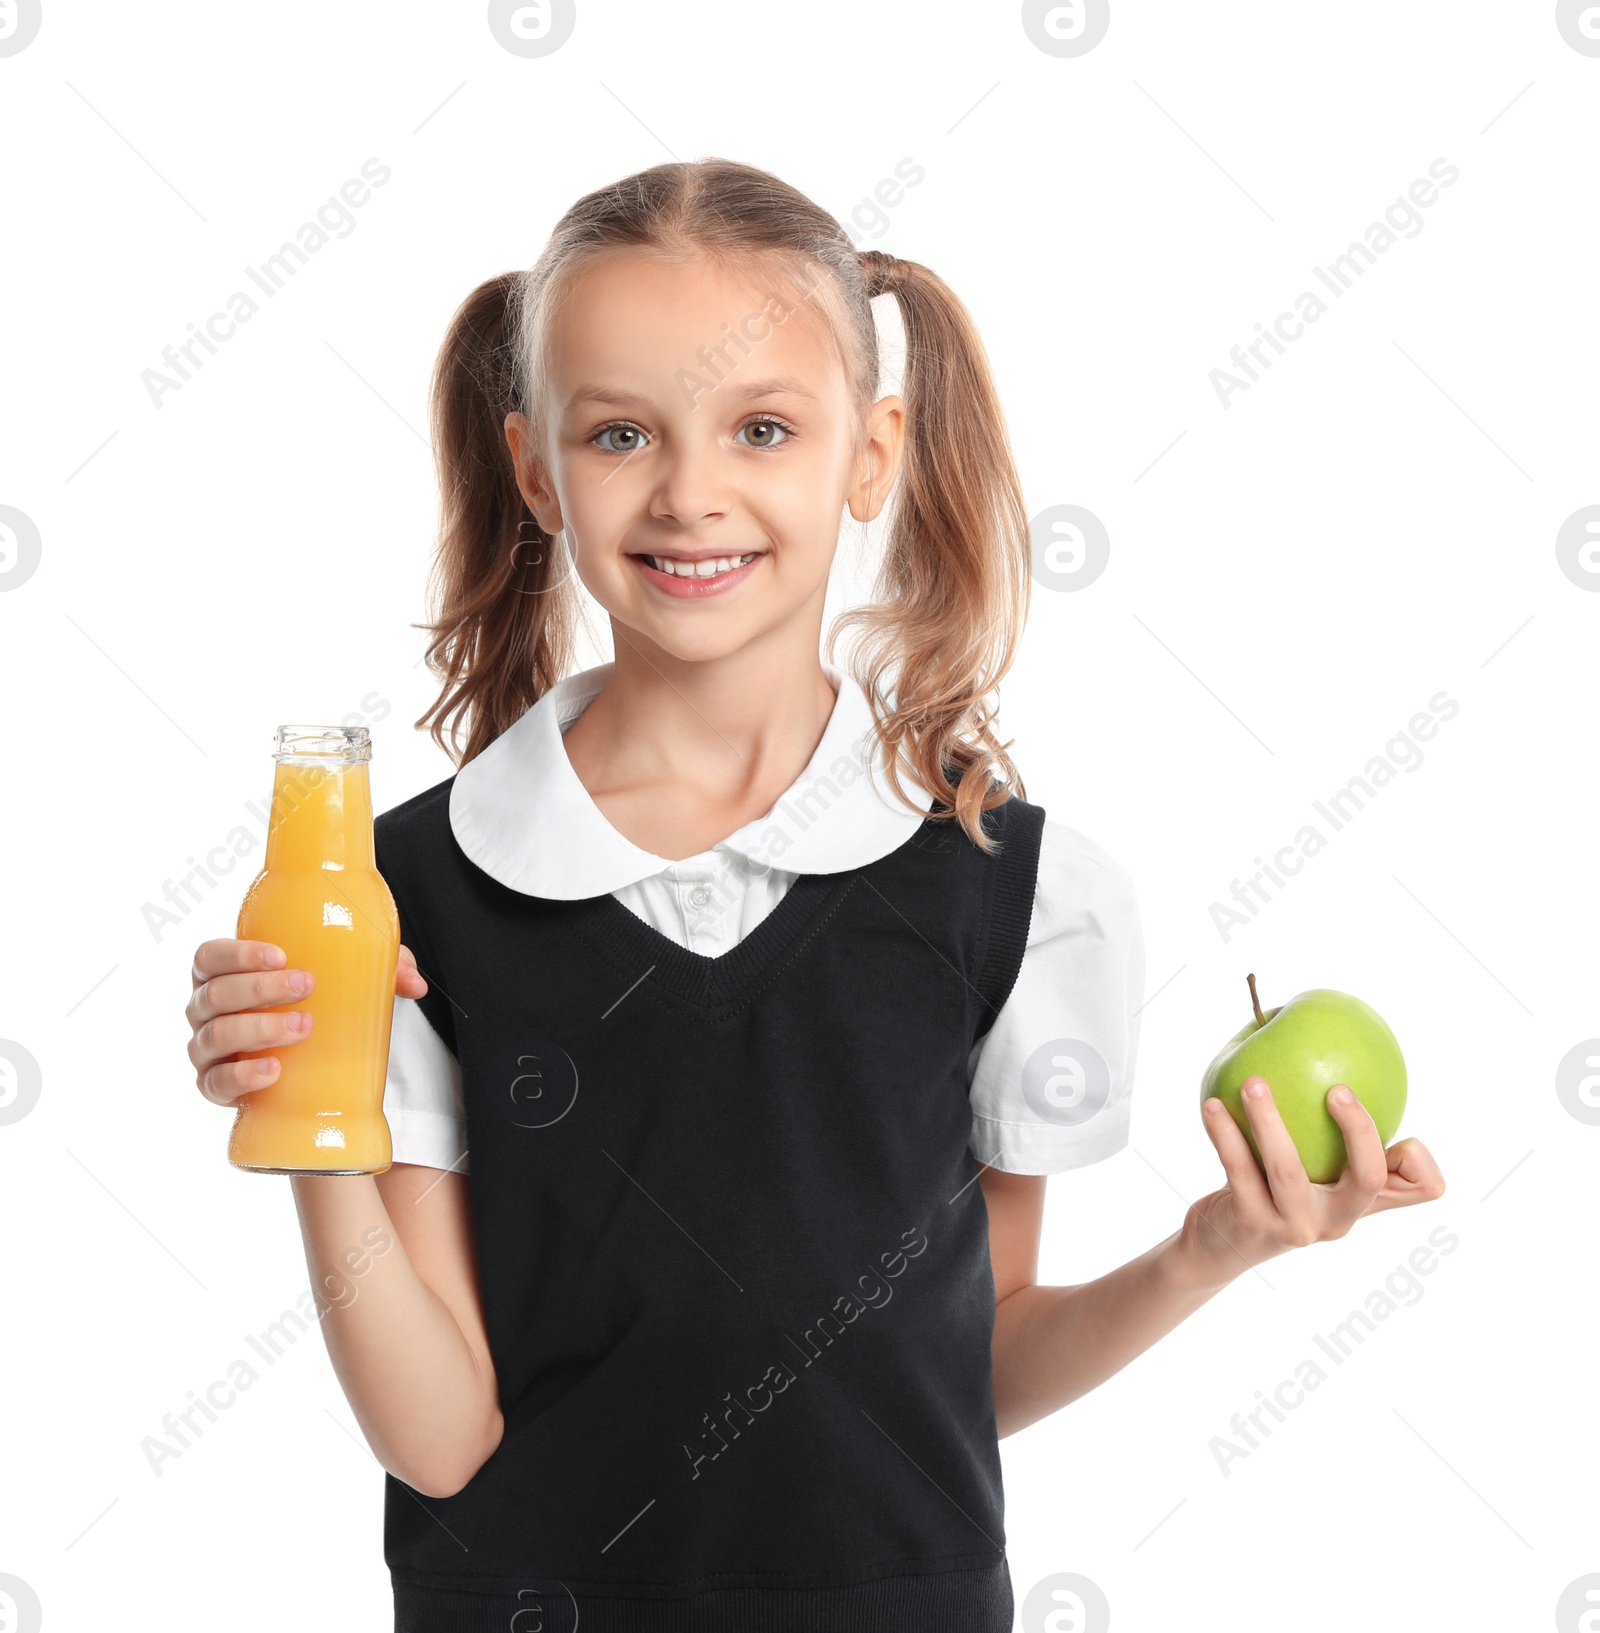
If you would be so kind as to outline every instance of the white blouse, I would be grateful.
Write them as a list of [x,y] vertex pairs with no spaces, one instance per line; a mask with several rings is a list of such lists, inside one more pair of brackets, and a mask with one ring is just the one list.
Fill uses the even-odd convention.
[[[608,892],[661,934],[708,958],[726,953],[762,922],[801,873],[833,873],[866,865],[900,847],[923,821],[887,789],[868,700],[850,674],[823,662],[837,700],[819,745],[802,774],[770,811],[699,855],[671,862],[636,847],[608,823],[574,772],[561,737],[610,679],[610,663],[560,681],[455,776],[449,810],[453,836],[476,865],[512,889],[549,899],[584,899]],[[1012,993],[966,1062],[973,1122],[970,1149],[981,1163],[1016,1174],[1049,1174],[1099,1161],[1126,1145],[1145,973],[1141,925],[1130,875],[1083,834],[1048,819],[1043,829],[1033,912],[1023,960]],[[384,1104],[396,1161],[468,1172],[460,1067],[413,999],[395,999]]]

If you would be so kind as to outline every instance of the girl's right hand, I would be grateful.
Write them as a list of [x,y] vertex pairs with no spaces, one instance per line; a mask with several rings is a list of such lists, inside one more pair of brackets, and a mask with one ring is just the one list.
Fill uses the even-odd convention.
[[[214,1103],[231,1106],[240,1096],[271,1084],[278,1074],[280,1063],[274,1056],[240,1061],[239,1054],[264,1048],[278,1049],[299,1042],[309,1033],[312,1017],[304,1010],[271,1012],[271,1006],[293,1003],[309,994],[315,983],[310,971],[284,968],[285,954],[279,946],[261,941],[217,937],[199,945],[192,968],[193,993],[184,1013],[194,1031],[187,1049],[201,1094]],[[411,952],[401,944],[396,974],[396,996],[420,999],[429,990]]]

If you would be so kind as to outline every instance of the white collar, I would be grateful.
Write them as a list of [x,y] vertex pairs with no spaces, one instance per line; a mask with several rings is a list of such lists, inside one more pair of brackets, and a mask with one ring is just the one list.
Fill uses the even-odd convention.
[[[465,854],[488,875],[520,893],[547,899],[578,900],[608,894],[675,865],[635,845],[610,824],[579,780],[561,737],[606,684],[615,666],[608,663],[579,672],[557,683],[455,775],[448,806],[452,831]],[[765,868],[800,874],[829,874],[864,866],[902,846],[925,820],[877,782],[882,763],[868,699],[851,675],[823,660],[822,667],[837,696],[822,738],[803,772],[767,814],[750,822],[714,846]],[[910,794],[921,795],[921,785],[903,771]]]

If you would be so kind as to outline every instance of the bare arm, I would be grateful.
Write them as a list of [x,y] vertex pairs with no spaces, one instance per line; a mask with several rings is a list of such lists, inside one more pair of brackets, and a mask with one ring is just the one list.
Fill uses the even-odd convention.
[[385,1469],[424,1495],[446,1497],[460,1490],[497,1446],[504,1428],[476,1282],[466,1178],[446,1171],[399,1162],[381,1176],[297,1176],[291,1180],[312,1286],[317,1289],[325,1344],[342,1388],[372,1451]]
[[985,1169],[979,1178],[990,1210],[990,1241],[997,1304],[992,1349],[997,1430],[1003,1438],[1084,1395],[1155,1343],[1246,1269],[1298,1246],[1341,1237],[1365,1214],[1442,1196],[1445,1184],[1431,1155],[1417,1140],[1403,1140],[1384,1151],[1374,1123],[1358,1101],[1338,1099],[1339,1086],[1330,1092],[1329,1110],[1343,1129],[1351,1163],[1336,1185],[1311,1184],[1263,1079],[1260,1092],[1243,1101],[1267,1169],[1259,1170],[1242,1133],[1216,1101],[1207,1107],[1206,1127],[1226,1171],[1229,1183],[1195,1202],[1178,1231],[1133,1260],[1091,1283],[1043,1288],[1035,1282],[1045,1179]]
[[[1179,1247],[1181,1231],[1095,1282],[1071,1286],[1038,1286],[1031,1265],[1026,1282],[996,1283],[997,1302],[992,1350],[997,1432],[1003,1439],[1089,1392],[1169,1332],[1232,1278],[1209,1281]],[[989,1170],[981,1181],[990,1200],[991,1250],[994,1254],[996,1221],[1000,1220],[1000,1253],[1014,1263],[1025,1257],[1036,1262],[1046,1177],[1012,1175]]]
[[[328,1354],[358,1422],[381,1466],[423,1495],[446,1497],[461,1489],[497,1446],[504,1430],[477,1282],[467,1179],[456,1173],[398,1162],[380,1176],[294,1176],[291,1185]],[[295,1003],[311,989],[296,986],[279,950],[259,941],[220,939],[201,944],[192,970],[194,991],[185,1012],[195,1032],[188,1050],[202,1095],[231,1109],[238,1096],[274,1081],[277,1060],[239,1061],[242,1051],[291,1047],[306,1035],[296,1023],[310,1021],[306,1011],[267,1012],[267,1006]],[[428,989],[408,949],[401,947],[396,986],[400,996],[422,997]]]

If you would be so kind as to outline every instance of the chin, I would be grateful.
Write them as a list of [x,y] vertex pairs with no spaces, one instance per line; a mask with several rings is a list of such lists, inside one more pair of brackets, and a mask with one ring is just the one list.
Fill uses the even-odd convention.
[[760,630],[749,625],[746,620],[710,617],[700,620],[702,628],[685,627],[695,621],[687,619],[651,619],[627,625],[630,630],[643,636],[663,653],[680,662],[693,663],[709,662],[729,656],[743,648]]

